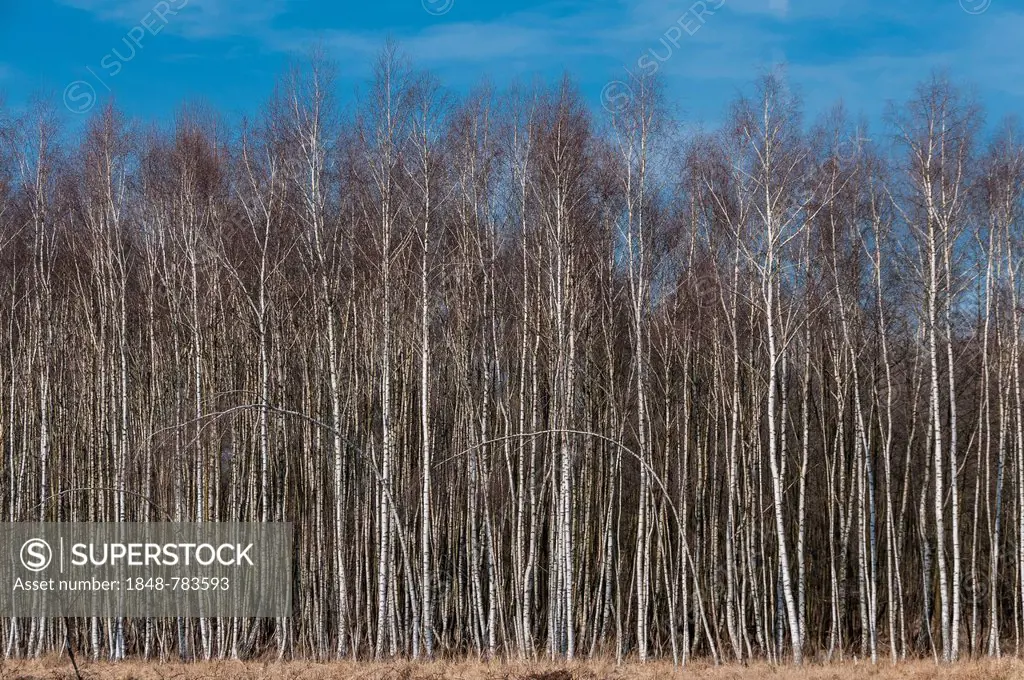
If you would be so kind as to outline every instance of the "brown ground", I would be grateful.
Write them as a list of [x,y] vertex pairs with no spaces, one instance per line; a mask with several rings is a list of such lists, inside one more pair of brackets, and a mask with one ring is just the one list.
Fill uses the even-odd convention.
[[[633,664],[618,667],[611,663],[595,662],[564,665],[541,663],[527,665],[513,662],[440,662],[425,664],[401,663],[337,663],[317,664],[305,662],[260,663],[222,662],[191,664],[128,661],[116,664],[83,662],[79,664],[83,680],[193,680],[223,678],[230,680],[255,680],[265,678],[276,680],[670,680],[752,680],[757,677],[778,680],[853,680],[863,678],[914,680],[945,678],[960,680],[985,680],[1024,679],[1024,660],[962,662],[941,668],[928,661],[902,663],[894,667],[886,662],[873,667],[869,664],[852,662],[828,665],[810,664],[800,668],[762,664],[711,666],[703,662],[690,663],[684,668],[673,668],[671,664],[655,663],[644,666]],[[67,658],[53,658],[37,661],[0,662],[0,680],[41,680],[45,679],[76,680]]]

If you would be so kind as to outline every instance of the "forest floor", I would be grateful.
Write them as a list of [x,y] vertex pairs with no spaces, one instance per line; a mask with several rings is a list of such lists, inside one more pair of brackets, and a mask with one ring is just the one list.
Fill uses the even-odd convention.
[[[893,666],[886,662],[874,666],[863,663],[808,664],[800,668],[763,664],[714,666],[701,662],[690,663],[684,668],[675,668],[669,663],[631,664],[617,666],[613,663],[593,662],[563,665],[543,663],[527,664],[512,662],[481,663],[477,662],[391,663],[217,662],[191,664],[129,661],[116,664],[81,662],[79,668],[83,680],[194,680],[220,678],[231,680],[330,680],[673,680],[752,680],[756,678],[770,678],[774,680],[852,680],[862,678],[913,680],[944,678],[959,680],[985,680],[1024,679],[1024,660],[987,660],[940,667],[929,661],[906,662]],[[67,658],[52,657],[44,660],[0,662],[0,680],[77,680]]]

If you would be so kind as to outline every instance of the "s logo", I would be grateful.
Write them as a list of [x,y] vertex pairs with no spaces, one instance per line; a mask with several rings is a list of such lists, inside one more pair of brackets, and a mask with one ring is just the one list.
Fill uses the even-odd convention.
[[20,556],[23,566],[30,571],[35,572],[39,572],[47,568],[52,560],[52,551],[49,545],[45,540],[38,538],[33,538],[25,542],[22,546]]

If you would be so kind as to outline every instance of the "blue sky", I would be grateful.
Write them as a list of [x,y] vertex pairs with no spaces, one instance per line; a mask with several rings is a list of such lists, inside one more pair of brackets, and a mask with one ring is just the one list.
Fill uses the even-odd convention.
[[785,62],[789,79],[803,97],[810,119],[842,98],[850,111],[876,122],[890,100],[901,101],[936,68],[946,68],[958,81],[975,86],[991,122],[1024,109],[1024,4],[1019,0],[705,0],[520,0],[514,3],[457,0],[0,0],[0,89],[15,112],[35,96],[46,98],[73,121],[83,118],[64,108],[86,108],[91,90],[101,102],[112,93],[128,115],[166,121],[184,100],[204,100],[232,119],[257,112],[270,95],[275,78],[318,43],[338,65],[340,98],[350,100],[368,75],[373,58],[390,35],[418,66],[434,71],[445,85],[462,92],[486,76],[498,87],[539,76],[550,81],[569,70],[588,99],[597,107],[608,82],[624,78],[626,68],[657,66],[679,117],[692,124],[716,124],[736,94],[747,89],[757,74]]

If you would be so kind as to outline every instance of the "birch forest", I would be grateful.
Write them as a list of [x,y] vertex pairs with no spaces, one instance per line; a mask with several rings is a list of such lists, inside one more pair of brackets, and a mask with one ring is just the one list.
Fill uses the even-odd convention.
[[71,123],[46,103],[0,116],[0,509],[9,522],[234,521],[294,523],[294,568],[274,586],[293,589],[293,616],[279,619],[5,619],[0,640],[7,658],[61,653],[70,645],[86,658],[571,659],[751,661],[962,659],[1024,653],[1024,270],[1024,140],[1014,123],[987,120],[968,88],[936,74],[869,128],[841,105],[811,118],[783,74],[758,77],[710,128],[683,127],[672,93],[643,78],[608,109],[590,105],[571,79],[453,93],[388,46],[355,97],[339,92],[331,63],[315,58],[282,76],[263,108],[235,125],[201,104],[186,105],[159,124],[128,120],[113,104]]

